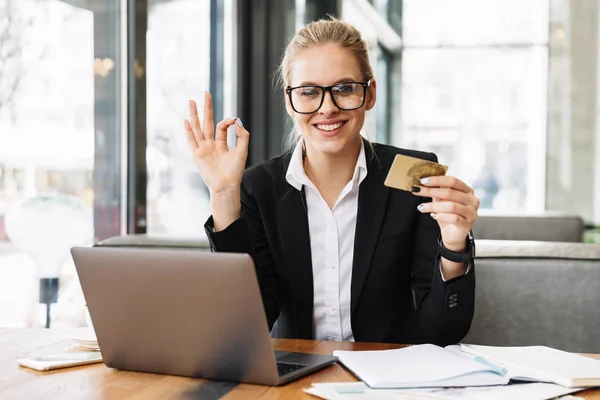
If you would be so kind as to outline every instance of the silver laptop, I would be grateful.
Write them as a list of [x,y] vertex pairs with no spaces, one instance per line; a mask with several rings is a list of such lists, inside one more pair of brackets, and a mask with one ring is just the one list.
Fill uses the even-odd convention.
[[338,361],[335,356],[273,351],[252,258],[246,254],[215,253],[193,250],[94,247],[90,248],[75,248],[71,250],[105,365],[117,369],[269,385],[283,384]]

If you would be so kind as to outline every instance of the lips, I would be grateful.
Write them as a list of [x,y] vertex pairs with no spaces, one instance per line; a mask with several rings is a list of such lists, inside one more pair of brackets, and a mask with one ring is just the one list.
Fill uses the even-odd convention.
[[341,126],[345,124],[342,122],[336,122],[338,123],[330,124],[315,124],[316,127],[321,130],[328,131],[332,131],[341,127]]
[[348,121],[336,119],[338,120],[330,120],[320,121],[317,123],[312,124],[322,135],[327,136],[333,136],[338,133],[341,129]]

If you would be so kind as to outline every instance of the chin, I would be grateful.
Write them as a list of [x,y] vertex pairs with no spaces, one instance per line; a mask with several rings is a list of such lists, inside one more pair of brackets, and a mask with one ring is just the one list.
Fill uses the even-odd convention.
[[330,155],[334,155],[341,154],[350,149],[352,140],[350,138],[339,135],[341,136],[330,138],[320,138],[320,137],[312,142],[312,147],[316,150],[322,153]]
[[354,145],[358,135],[360,138],[360,133],[353,133],[355,128],[354,124],[349,124],[345,123],[340,128],[333,131],[322,131],[313,125],[306,127],[309,134],[305,136],[305,141],[309,147],[320,153],[331,155],[338,155],[350,150]]
[[320,153],[325,154],[332,156],[336,155],[341,154],[344,152],[345,147],[344,146],[334,145],[329,143],[327,144],[320,144],[316,146],[315,145],[315,150]]

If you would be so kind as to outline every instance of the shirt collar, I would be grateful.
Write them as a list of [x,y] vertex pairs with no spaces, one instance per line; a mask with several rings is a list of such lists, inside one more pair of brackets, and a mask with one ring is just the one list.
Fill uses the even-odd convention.
[[[286,174],[286,181],[297,190],[301,190],[303,185],[307,185],[312,184],[306,174],[303,165],[303,141],[299,140],[292,154]],[[361,140],[361,147],[359,155],[352,179],[353,186],[358,186],[366,178],[367,172],[366,154],[363,140]]]

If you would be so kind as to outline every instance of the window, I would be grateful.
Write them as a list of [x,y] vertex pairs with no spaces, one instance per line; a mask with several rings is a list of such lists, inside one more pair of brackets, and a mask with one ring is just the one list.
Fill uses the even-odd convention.
[[535,0],[524,2],[517,0],[454,0],[403,0],[403,44],[401,85],[393,88],[400,91],[400,118],[392,114],[392,142],[399,146],[437,152],[440,162],[449,165],[449,172],[473,186],[482,201],[482,208],[497,209],[504,211],[543,211],[545,204],[545,154],[548,47],[548,0]]
[[[59,303],[53,307],[53,327],[84,322],[83,303],[68,250],[75,245],[91,245],[96,238],[119,233],[120,182],[118,101],[119,97],[119,2],[115,0],[96,0],[92,9],[85,9],[59,0],[0,0],[0,130],[0,326],[38,326],[45,323],[45,306],[37,303],[38,277],[60,277]],[[106,182],[105,186],[97,186],[97,180]]]
[[[177,0],[149,0],[147,44],[147,154],[148,177],[147,198],[148,233],[190,237],[205,237],[203,226],[210,213],[208,190],[193,164],[183,128],[183,119],[189,118],[188,99],[196,100],[201,118],[204,93],[210,88],[211,1]],[[230,12],[224,14],[229,17]]]
[[377,84],[377,102],[375,108],[367,113],[367,118],[365,122],[365,133],[370,140],[380,143],[389,143],[391,134],[390,128],[391,108],[391,99],[394,95],[391,91],[391,79],[394,56],[399,53],[401,40],[397,31],[390,25],[388,20],[393,20],[393,9],[386,0],[379,0],[371,4],[365,0],[344,0],[342,8],[342,19],[353,25],[359,30],[369,46],[369,56]]

